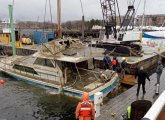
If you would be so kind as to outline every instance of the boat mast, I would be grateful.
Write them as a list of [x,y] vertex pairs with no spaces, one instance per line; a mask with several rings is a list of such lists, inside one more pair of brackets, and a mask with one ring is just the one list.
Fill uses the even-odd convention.
[[141,32],[143,30],[144,22],[145,12],[146,4],[146,0],[144,0],[144,6],[143,11],[144,9],[142,19],[142,23]]
[[61,0],[57,0],[57,15],[58,29],[57,30],[58,38],[62,38],[62,34],[61,21]]
[[81,7],[82,13],[82,40],[84,40],[84,33],[85,25],[84,12],[83,7],[82,0],[80,0]]

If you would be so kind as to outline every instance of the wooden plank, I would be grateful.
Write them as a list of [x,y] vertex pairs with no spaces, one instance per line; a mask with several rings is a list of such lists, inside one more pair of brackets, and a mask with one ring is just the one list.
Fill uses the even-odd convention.
[[126,75],[125,74],[124,79],[120,80],[120,83],[123,84],[129,85],[133,86],[137,83],[134,75]]

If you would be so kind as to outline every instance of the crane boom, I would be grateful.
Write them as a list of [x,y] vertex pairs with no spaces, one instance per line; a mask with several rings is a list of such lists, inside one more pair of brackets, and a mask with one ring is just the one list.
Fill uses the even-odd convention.
[[103,18],[106,32],[105,30],[105,34],[108,40],[110,34],[114,34],[115,39],[117,37],[116,24],[116,6],[115,4],[117,0],[100,0],[102,10]]
[[135,10],[133,5],[129,5],[131,6],[128,6],[128,9],[125,16],[121,25],[121,29],[123,27],[125,30],[126,31],[128,26],[132,26],[133,28],[134,24],[133,23],[135,14]]

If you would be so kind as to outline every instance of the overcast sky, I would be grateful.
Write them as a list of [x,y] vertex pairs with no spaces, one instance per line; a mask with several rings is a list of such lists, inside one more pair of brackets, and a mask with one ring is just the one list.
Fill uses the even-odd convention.
[[[33,20],[37,21],[37,17],[39,16],[39,21],[43,21],[44,17],[44,13],[45,5],[46,0],[15,0],[14,9],[14,18],[18,20]],[[82,14],[80,0],[61,0],[62,2],[62,21],[77,20],[81,19]],[[82,0],[84,11],[86,21],[87,20],[94,18],[95,19],[102,19],[102,14],[100,4],[100,0]],[[147,0],[146,9],[146,14],[165,14],[165,0]],[[12,4],[12,0],[0,0],[0,18],[8,17],[8,4]],[[126,13],[127,10],[128,0],[118,0],[119,4],[119,8],[122,15]],[[57,18],[56,14],[57,10],[57,0],[51,0],[52,10],[53,18],[53,22],[56,22],[56,18]],[[137,14],[142,14],[143,12],[143,1],[145,0],[141,0],[142,1],[138,10]],[[50,21],[50,16],[49,7],[49,3],[47,6],[47,14],[46,21]],[[136,0],[135,1],[135,7],[136,9],[140,0]]]

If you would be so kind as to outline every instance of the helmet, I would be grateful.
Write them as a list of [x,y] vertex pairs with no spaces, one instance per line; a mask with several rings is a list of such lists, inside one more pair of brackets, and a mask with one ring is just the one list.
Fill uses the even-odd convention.
[[124,57],[122,57],[122,60],[126,60],[126,58]]

